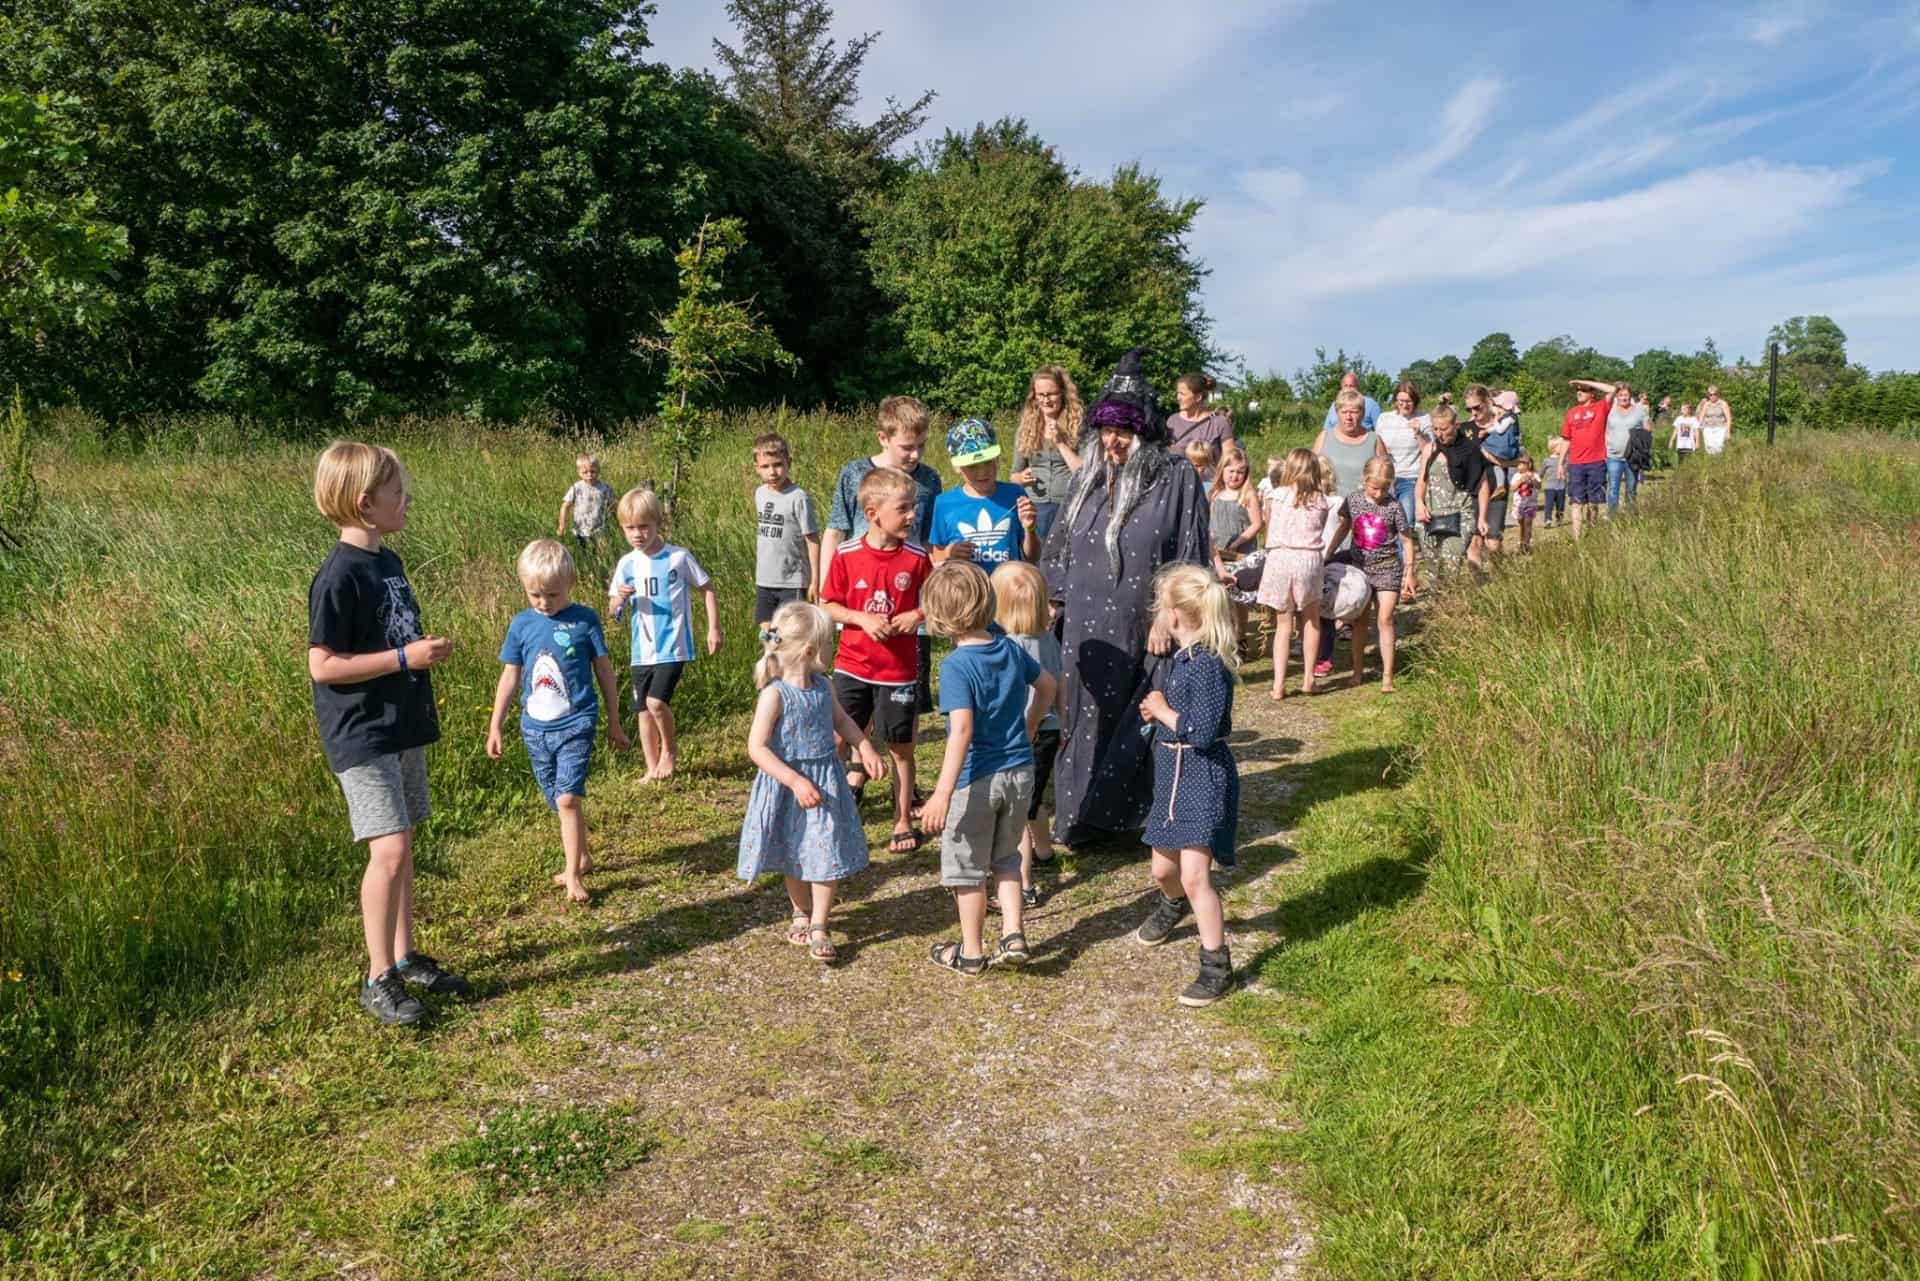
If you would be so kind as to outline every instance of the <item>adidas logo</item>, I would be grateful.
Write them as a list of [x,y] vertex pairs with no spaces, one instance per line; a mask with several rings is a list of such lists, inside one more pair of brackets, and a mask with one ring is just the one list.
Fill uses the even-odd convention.
[[[977,523],[970,523],[962,517],[956,524],[962,537],[972,543],[982,552],[993,551],[1007,536],[1011,527],[1011,515],[996,521],[990,509],[982,508]],[[994,559],[1004,559],[1003,552]]]

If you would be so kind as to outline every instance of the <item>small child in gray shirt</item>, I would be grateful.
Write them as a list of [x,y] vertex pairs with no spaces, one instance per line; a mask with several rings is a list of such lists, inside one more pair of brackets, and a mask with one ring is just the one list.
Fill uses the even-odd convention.
[[595,455],[583,454],[576,458],[577,481],[566,491],[560,507],[555,537],[564,539],[570,519],[577,546],[584,552],[597,543],[615,499],[613,488],[600,479],[600,461]]
[[781,605],[793,601],[813,601],[819,577],[820,536],[814,505],[806,491],[790,481],[790,446],[779,433],[766,433],[755,439],[753,449],[755,469],[762,482],[752,497],[756,524],[755,550],[756,585],[754,611],[755,624],[764,627]]

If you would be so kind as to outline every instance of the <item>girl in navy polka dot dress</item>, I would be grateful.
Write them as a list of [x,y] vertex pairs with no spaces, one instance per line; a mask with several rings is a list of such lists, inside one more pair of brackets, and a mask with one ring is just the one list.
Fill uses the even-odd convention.
[[1199,975],[1177,998],[1183,1006],[1204,1006],[1223,998],[1232,987],[1232,964],[1225,938],[1221,903],[1211,879],[1211,863],[1234,864],[1240,779],[1228,743],[1238,644],[1231,599],[1217,577],[1198,565],[1178,564],[1163,570],[1155,581],[1155,612],[1166,620],[1179,649],[1171,660],[1163,689],[1151,692],[1138,707],[1153,736],[1154,796],[1143,839],[1152,847],[1152,875],[1160,891],[1151,913],[1136,935],[1143,944],[1163,943],[1191,907],[1201,946]]

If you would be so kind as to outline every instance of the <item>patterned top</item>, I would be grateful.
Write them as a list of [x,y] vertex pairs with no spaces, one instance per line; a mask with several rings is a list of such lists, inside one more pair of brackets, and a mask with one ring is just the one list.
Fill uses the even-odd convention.
[[570,507],[570,517],[575,534],[581,537],[592,537],[600,531],[605,522],[607,512],[614,503],[615,497],[613,488],[604,481],[589,482],[577,479],[562,498]]
[[781,698],[781,713],[770,745],[782,760],[790,764],[800,761],[833,757],[835,753],[830,687],[825,679],[815,676],[805,688],[795,686],[782,679],[773,681]]
[[1211,499],[1210,506],[1211,535],[1214,547],[1223,552],[1233,551],[1243,555],[1247,548],[1234,549],[1233,545],[1250,527],[1251,519],[1239,495],[1223,491]]
[[1269,507],[1269,519],[1267,525],[1267,548],[1318,552],[1322,551],[1326,523],[1333,508],[1326,497],[1316,493],[1305,505],[1297,505],[1297,494],[1293,488],[1275,488]]
[[1376,503],[1361,489],[1349,495],[1343,502],[1343,513],[1352,523],[1352,551],[1369,583],[1376,590],[1399,591],[1403,576],[1398,538],[1411,531],[1403,509],[1391,495],[1384,503]]

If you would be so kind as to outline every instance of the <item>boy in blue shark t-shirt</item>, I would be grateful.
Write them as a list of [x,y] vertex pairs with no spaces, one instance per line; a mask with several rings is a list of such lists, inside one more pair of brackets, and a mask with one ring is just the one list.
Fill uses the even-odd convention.
[[964,482],[959,489],[942,491],[934,500],[928,546],[945,549],[947,558],[975,561],[988,572],[1008,561],[1038,561],[1040,550],[1034,503],[1020,485],[998,481],[999,449],[992,427],[980,418],[968,418],[954,425],[946,435],[946,450]]
[[525,546],[515,565],[530,606],[512,619],[499,655],[503,668],[496,690],[486,745],[487,756],[498,760],[503,752],[502,724],[516,691],[521,699],[520,727],[535,778],[551,809],[558,813],[564,860],[563,871],[552,878],[574,903],[589,901],[582,877],[590,869],[583,804],[589,765],[602,698],[613,712],[607,719],[608,740],[618,749],[631,746],[617,711],[615,678],[599,616],[590,608],[570,601],[576,571],[567,550],[557,541],[542,539]]

